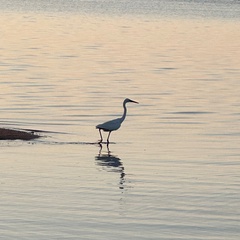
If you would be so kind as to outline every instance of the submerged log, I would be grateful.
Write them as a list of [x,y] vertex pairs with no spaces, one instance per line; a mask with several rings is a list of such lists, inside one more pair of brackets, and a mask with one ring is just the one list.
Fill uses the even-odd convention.
[[4,128],[0,128],[0,140],[30,140],[35,139],[40,137],[41,136],[37,135],[33,132],[29,132],[20,130],[8,129]]

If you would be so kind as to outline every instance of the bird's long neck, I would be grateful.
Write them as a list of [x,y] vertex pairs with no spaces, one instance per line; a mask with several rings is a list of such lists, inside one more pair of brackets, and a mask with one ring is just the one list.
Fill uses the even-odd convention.
[[121,118],[121,121],[122,123],[125,119],[127,112],[126,104],[124,101],[123,106],[124,110],[123,114]]

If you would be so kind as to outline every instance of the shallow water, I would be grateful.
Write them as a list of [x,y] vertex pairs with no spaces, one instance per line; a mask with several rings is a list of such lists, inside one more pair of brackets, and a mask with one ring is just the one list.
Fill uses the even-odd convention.
[[[196,1],[157,1],[137,1],[134,6],[128,1],[57,1],[48,1],[49,5],[29,0],[25,6],[22,1],[4,1],[1,5],[0,72],[1,126],[6,127],[44,130],[42,138],[30,142],[14,141],[1,141],[0,216],[0,239],[180,239],[238,239],[240,232],[239,216],[240,124],[240,83],[240,46],[239,3],[235,1],[214,3],[210,1],[200,4]],[[122,115],[122,101],[126,97],[139,101],[140,105],[128,104],[128,115],[121,129],[112,133],[109,149],[103,143],[102,150],[96,142],[99,138],[95,125]],[[206,13],[206,6],[211,6]]]

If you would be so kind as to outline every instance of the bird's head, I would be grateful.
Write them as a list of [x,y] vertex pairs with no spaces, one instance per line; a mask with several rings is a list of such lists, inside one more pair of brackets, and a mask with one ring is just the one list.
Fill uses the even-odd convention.
[[138,102],[130,99],[128,98],[127,97],[124,101],[124,105],[125,104],[129,102],[132,102],[138,104]]

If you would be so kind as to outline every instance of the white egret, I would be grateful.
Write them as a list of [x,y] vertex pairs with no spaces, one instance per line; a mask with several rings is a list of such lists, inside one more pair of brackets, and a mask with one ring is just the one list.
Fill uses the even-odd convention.
[[137,103],[137,104],[139,103],[130,99],[126,98],[123,102],[123,106],[124,110],[122,117],[112,120],[106,122],[98,125],[97,124],[96,129],[99,129],[99,133],[101,138],[99,142],[100,144],[103,140],[103,139],[101,131],[102,130],[106,132],[109,132],[107,139],[107,144],[109,144],[109,139],[111,132],[119,129],[123,121],[125,120],[127,112],[126,104],[129,102]]

